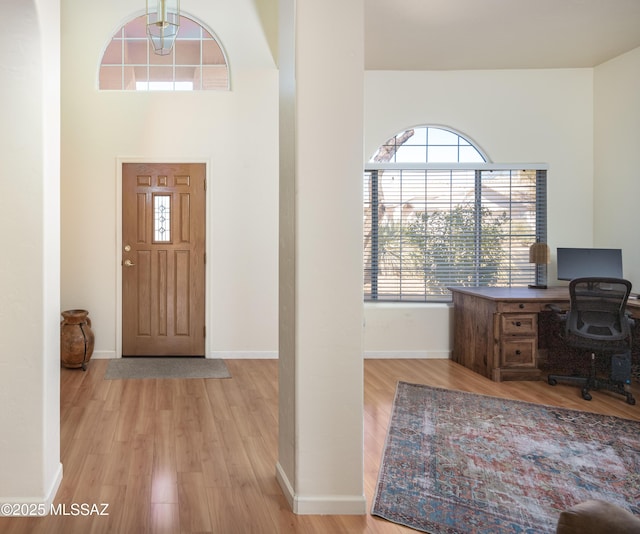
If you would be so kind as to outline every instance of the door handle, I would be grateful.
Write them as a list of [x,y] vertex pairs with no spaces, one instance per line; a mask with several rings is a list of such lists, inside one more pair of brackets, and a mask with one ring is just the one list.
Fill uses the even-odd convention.
[[126,267],[130,267],[135,266],[135,262],[134,264],[131,260],[128,259],[124,261],[124,266]]

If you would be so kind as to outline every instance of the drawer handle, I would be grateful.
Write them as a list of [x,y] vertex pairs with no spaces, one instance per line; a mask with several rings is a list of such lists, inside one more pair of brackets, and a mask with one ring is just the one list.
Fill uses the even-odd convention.
[[520,309],[524,309],[525,305],[524,303],[520,303],[519,306]]
[[521,355],[521,350],[516,350],[515,353],[517,355]]
[[522,326],[522,323],[519,321],[514,321],[513,324],[514,325],[518,327]]

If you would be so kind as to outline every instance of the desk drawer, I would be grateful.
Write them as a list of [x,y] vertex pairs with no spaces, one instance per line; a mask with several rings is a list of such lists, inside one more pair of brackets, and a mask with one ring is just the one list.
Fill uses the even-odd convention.
[[501,331],[502,335],[512,335],[533,336],[537,335],[537,314],[518,314],[510,313],[501,315]]
[[527,301],[510,301],[506,302],[497,302],[497,311],[501,313],[538,313],[546,310],[547,302]]
[[537,338],[515,338],[506,339],[502,342],[501,359],[501,367],[536,367],[536,352]]

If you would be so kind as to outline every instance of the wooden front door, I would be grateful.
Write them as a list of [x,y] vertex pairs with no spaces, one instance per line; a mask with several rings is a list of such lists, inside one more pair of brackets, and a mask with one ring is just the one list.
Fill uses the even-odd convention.
[[169,164],[125,163],[122,170],[122,247],[123,356],[205,356],[205,164]]

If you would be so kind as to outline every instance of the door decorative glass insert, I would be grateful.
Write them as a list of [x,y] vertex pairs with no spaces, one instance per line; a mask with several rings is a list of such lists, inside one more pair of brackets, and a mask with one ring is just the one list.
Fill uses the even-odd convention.
[[167,243],[171,242],[171,195],[153,195],[153,205],[154,215],[153,219],[154,223],[154,242],[161,243],[159,242]]

